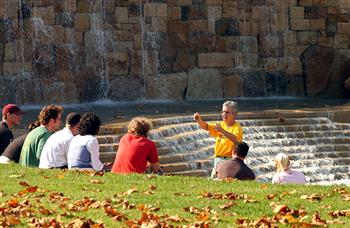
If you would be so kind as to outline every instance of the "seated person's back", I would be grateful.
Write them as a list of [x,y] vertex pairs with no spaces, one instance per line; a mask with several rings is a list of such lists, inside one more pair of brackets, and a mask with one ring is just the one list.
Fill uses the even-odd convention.
[[101,122],[98,116],[94,113],[88,112],[83,115],[80,120],[78,129],[80,135],[77,135],[71,140],[67,157],[68,167],[70,169],[74,168],[83,169],[91,169],[97,171],[102,171],[105,167],[99,159],[100,152],[99,151],[99,145],[98,141],[95,136],[98,134],[100,128]]
[[223,162],[218,166],[216,171],[217,173],[218,179],[233,178],[235,178],[241,180],[253,180],[255,179],[255,175],[253,171],[244,163],[244,160],[247,155],[249,148],[249,146],[244,142],[239,142],[234,146],[232,159]]
[[118,173],[144,173],[147,166],[147,162],[149,162],[151,167],[152,171],[156,173],[159,169],[159,162],[157,150],[154,142],[148,139],[147,135],[150,130],[152,126],[151,122],[145,118],[136,117],[130,122],[128,126],[128,133],[121,138],[116,156],[111,172]]
[[272,183],[277,184],[285,184],[289,183],[294,184],[302,184],[306,183],[306,179],[303,173],[298,171],[292,170],[290,168],[290,161],[289,156],[283,153],[279,153],[275,158],[276,170],[277,168],[277,173],[273,176]]

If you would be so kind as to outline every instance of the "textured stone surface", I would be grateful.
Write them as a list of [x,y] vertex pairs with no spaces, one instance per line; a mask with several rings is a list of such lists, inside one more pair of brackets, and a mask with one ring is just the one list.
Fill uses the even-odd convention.
[[[100,99],[131,100],[142,98],[151,99],[193,99],[205,97],[213,97],[289,95],[304,96],[303,76],[310,74],[319,65],[311,61],[301,60],[301,56],[314,48],[327,48],[334,53],[327,64],[323,51],[313,60],[321,59],[333,72],[331,76],[325,76],[331,83],[324,85],[324,80],[308,78],[312,81],[309,88],[311,96],[319,96],[324,93],[329,97],[333,90],[342,91],[345,79],[342,81],[333,74],[341,75],[347,69],[345,64],[350,48],[350,6],[347,0],[255,0],[251,1],[239,0],[141,0],[46,0],[11,1],[2,1],[0,3],[0,85],[16,91],[15,98],[5,93],[12,90],[4,89],[0,98],[0,102],[12,100],[30,103],[64,102],[69,103]],[[207,89],[201,95],[193,83],[194,72],[202,72],[206,75],[210,73],[217,82],[208,76],[203,76],[202,87]],[[350,97],[350,92],[345,93],[337,92],[334,97]],[[134,80],[136,85],[123,86],[128,82]],[[58,96],[45,98],[50,92]],[[210,87],[209,80],[214,84],[217,88]],[[14,88],[13,84],[19,85],[19,89]],[[33,96],[31,100],[23,96]],[[196,92],[189,91],[193,87]],[[136,91],[128,93],[128,89]],[[234,92],[229,89],[234,86]],[[170,88],[173,83],[176,87]]]
[[194,69],[188,72],[188,84],[186,96],[186,99],[191,100],[198,100],[218,98],[222,98],[222,77],[218,70],[212,69]]
[[350,72],[350,58],[341,54],[330,48],[316,46],[310,48],[304,53],[303,58],[303,62],[305,70],[306,82],[307,94],[310,96],[319,97],[323,97],[336,98],[343,97],[345,93],[344,88],[344,82],[348,76],[348,72]]

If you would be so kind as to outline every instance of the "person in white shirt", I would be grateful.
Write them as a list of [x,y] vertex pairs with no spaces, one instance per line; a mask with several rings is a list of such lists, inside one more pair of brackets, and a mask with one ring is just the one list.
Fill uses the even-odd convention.
[[294,184],[304,184],[306,183],[306,179],[303,173],[298,171],[292,170],[290,168],[290,161],[289,156],[283,153],[279,153],[275,158],[275,162],[277,171],[277,173],[273,176],[272,181],[273,184],[289,184],[287,183]]
[[40,159],[39,168],[47,169],[50,168],[68,168],[67,157],[68,152],[70,143],[74,136],[78,134],[79,122],[81,118],[80,114],[72,112],[73,113],[69,113],[66,119],[66,123],[65,128],[55,133],[49,137],[44,146],[41,154]]
[[98,141],[95,136],[98,134],[100,128],[101,122],[98,116],[95,113],[89,112],[83,115],[79,124],[79,135],[75,136],[72,140],[69,148],[68,157],[68,169],[88,169],[92,170],[99,171],[110,169],[111,163],[102,164],[99,158],[100,153],[99,150],[99,145]]

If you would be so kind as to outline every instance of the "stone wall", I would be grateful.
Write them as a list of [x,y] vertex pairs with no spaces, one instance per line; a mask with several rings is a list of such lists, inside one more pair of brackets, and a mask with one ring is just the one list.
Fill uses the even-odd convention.
[[[344,0],[82,0],[0,0],[0,74],[1,102],[32,103],[49,103],[53,102],[76,103],[107,98],[115,100],[156,99],[168,99],[172,100],[226,98],[241,96],[302,96],[345,97],[350,95],[343,84],[350,75],[350,0]],[[320,70],[318,66],[325,66],[328,70]]]

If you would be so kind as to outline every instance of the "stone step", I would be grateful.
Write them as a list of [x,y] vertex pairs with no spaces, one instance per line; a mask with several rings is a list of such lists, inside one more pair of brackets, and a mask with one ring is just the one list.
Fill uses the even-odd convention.
[[121,134],[126,132],[126,130],[124,126],[109,124],[108,125],[104,125],[100,127],[99,134],[100,135],[106,135]]
[[273,157],[279,153],[282,152],[286,153],[291,156],[294,154],[302,153],[306,154],[307,153],[311,153],[311,154],[315,153],[331,151],[350,151],[350,144],[344,144],[324,145],[321,144],[317,145],[312,145],[310,146],[300,145],[284,147],[277,146],[265,147],[267,146],[259,147],[255,147],[253,148],[251,147],[248,153],[248,157],[246,158],[250,159],[250,157],[254,157],[269,156]]
[[203,130],[199,130],[195,132],[188,132],[172,136],[161,139],[152,140],[155,142],[155,143],[157,147],[172,146],[177,146],[175,145],[190,143],[194,141],[204,139],[209,138],[209,133]]
[[122,136],[123,135],[117,134],[113,134],[111,135],[97,135],[96,137],[100,145],[101,144],[110,144],[119,143],[119,141]]
[[188,151],[193,151],[198,150],[205,147],[211,146],[212,148],[214,147],[215,139],[213,138],[203,138],[205,139],[200,139],[193,142],[183,144],[179,144],[170,146],[157,146],[157,150],[159,155],[164,155],[178,153],[182,153]]
[[[350,142],[350,138],[344,137],[331,137],[325,138],[321,137],[323,138],[306,138],[298,139],[300,138],[290,139],[269,139],[268,142],[268,146],[271,147],[277,146],[282,147],[295,146],[302,145],[306,146],[306,145],[310,146],[314,145],[327,144],[329,145],[334,144],[349,144]],[[265,140],[248,140],[248,145],[255,149],[261,147],[259,148],[264,147],[264,149],[267,145],[267,141]]]
[[[294,118],[306,118],[329,117],[333,117],[327,112],[315,112],[311,111],[299,112],[285,111],[281,112],[269,111],[264,112],[259,112],[251,113],[247,112],[243,113],[239,113],[237,116],[237,120],[240,121],[246,119],[277,119],[280,117],[284,117],[285,119]],[[181,123],[194,122],[192,115],[184,116],[180,115],[178,116],[164,117],[160,118],[156,118],[152,119],[152,124],[153,122],[154,127],[160,127],[158,126],[177,124]],[[208,121],[217,121],[222,119],[221,114],[214,113],[216,114],[201,114],[203,120]]]
[[[329,125],[330,128],[335,126],[331,124],[330,120],[325,118],[310,118],[312,119],[304,118],[294,118],[286,120],[282,123],[275,119],[265,119],[241,120],[239,121],[246,133],[250,133],[249,128],[254,127],[263,126],[271,128],[275,126],[279,126],[279,128],[283,128],[283,126],[297,125],[298,126],[305,125],[309,126],[310,125],[317,125],[321,124],[325,125]],[[182,123],[163,126],[155,129],[151,130],[150,134],[150,138],[155,139],[160,139],[184,133],[190,132],[194,132],[199,129],[197,122],[190,122],[188,123]]]
[[116,152],[116,151],[114,152],[102,152],[100,153],[100,157],[99,157],[101,162],[103,163],[106,162],[113,162],[115,160]]
[[111,152],[115,151],[116,152],[118,148],[118,144],[99,144],[99,149],[100,153],[107,152]]
[[179,153],[168,155],[159,156],[160,163],[163,164],[179,162],[183,162],[201,159],[209,157],[213,155],[213,147],[211,146],[207,146],[209,147],[202,148],[201,150],[191,151],[184,153]]
[[263,133],[265,132],[260,133],[250,134],[246,134],[244,135],[244,139],[245,141],[256,140],[268,140],[272,139],[289,138],[305,138],[318,137],[316,138],[325,137],[350,137],[350,130],[333,130],[329,131],[307,131],[287,132],[275,132]]

